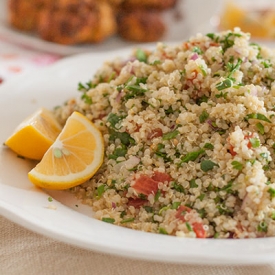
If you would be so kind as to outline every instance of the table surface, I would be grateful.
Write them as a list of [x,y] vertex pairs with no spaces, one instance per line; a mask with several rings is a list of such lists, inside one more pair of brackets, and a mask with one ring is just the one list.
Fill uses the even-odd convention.
[[[104,275],[115,274],[125,275],[146,274],[170,275],[179,274],[231,274],[246,275],[262,274],[264,275],[275,274],[275,265],[249,266],[240,266],[186,265],[144,261],[125,258],[90,251],[72,246],[38,234],[30,231],[8,220],[0,215],[0,275],[18,274],[22,275],[51,274],[106,274]],[[0,84],[8,81],[12,81],[13,77],[19,74],[26,74],[34,70],[48,66],[62,58],[62,57],[55,54],[43,53],[7,43],[6,41],[0,39]]]

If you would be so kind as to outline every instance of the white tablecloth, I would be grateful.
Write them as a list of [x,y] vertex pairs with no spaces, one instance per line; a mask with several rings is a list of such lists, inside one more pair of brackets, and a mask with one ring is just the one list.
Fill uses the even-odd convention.
[[79,274],[84,275],[88,274],[99,275],[101,274],[108,275],[175,275],[179,274],[188,275],[255,275],[268,275],[275,274],[275,265],[251,266],[211,266],[169,264],[156,262],[149,262],[103,254],[71,246],[32,232],[7,220],[0,216],[0,275],[7,275],[77,275]]

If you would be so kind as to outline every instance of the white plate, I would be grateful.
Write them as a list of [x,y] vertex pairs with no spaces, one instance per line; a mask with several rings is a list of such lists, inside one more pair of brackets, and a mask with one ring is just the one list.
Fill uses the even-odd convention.
[[[18,31],[12,28],[8,23],[7,0],[0,0],[0,38],[29,48],[62,55],[68,55],[87,52],[94,52],[114,50],[133,45],[134,43],[127,42],[116,36],[110,38],[100,44],[78,45],[62,45],[46,41],[39,38],[38,36]],[[210,27],[210,19],[217,9],[221,0],[208,0],[207,5],[204,9],[200,9],[205,0],[178,0],[177,7],[163,13],[163,17],[168,28],[166,34],[161,41],[178,41],[187,38],[194,30],[195,25],[197,30],[204,30]]]
[[[199,239],[188,239],[136,231],[120,227],[99,221],[93,218],[91,208],[83,206],[68,193],[57,191],[48,193],[35,187],[28,181],[27,173],[33,165],[32,162],[19,158],[8,149],[1,145],[0,150],[0,214],[17,223],[29,229],[64,242],[88,249],[127,257],[166,262],[208,264],[260,264],[274,261],[275,253],[275,238],[235,240]],[[3,143],[18,123],[25,117],[41,106],[51,108],[62,103],[69,98],[77,93],[77,82],[86,82],[104,60],[117,56],[128,56],[129,50],[122,50],[114,52],[95,54],[84,54],[62,60],[52,66],[24,76],[20,76],[9,82],[0,86],[0,142]],[[55,206],[56,210],[50,209],[48,205]],[[54,198],[53,202],[48,201],[49,196]]]

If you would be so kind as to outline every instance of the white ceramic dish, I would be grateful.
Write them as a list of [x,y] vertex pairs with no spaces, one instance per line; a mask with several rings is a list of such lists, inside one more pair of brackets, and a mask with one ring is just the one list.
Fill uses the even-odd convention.
[[[95,54],[84,54],[65,59],[49,67],[28,75],[20,76],[0,86],[0,142],[0,214],[17,223],[31,230],[67,243],[91,250],[134,258],[166,262],[206,264],[260,264],[274,261],[275,253],[275,238],[235,240],[199,239],[187,239],[130,230],[99,221],[93,218],[91,208],[84,206],[69,193],[58,191],[47,192],[36,188],[28,181],[27,173],[35,163],[19,158],[7,148],[3,147],[3,143],[17,125],[25,117],[41,106],[51,108],[62,103],[72,96],[77,94],[77,82],[86,82],[103,61],[118,56],[128,56],[130,50],[121,50],[114,52]],[[49,196],[54,198],[53,202],[48,201]]]
[[[201,7],[205,0],[178,0],[177,6],[169,11],[162,13],[167,27],[166,35],[163,37],[162,41],[179,41],[189,37],[191,33],[199,31],[203,32],[209,28],[211,28],[210,19],[217,11],[222,0],[208,0],[207,5],[202,10]],[[12,28],[8,23],[7,0],[0,0],[0,38],[29,48],[62,55],[68,55],[89,52],[96,52],[112,50],[134,45],[133,43],[127,42],[115,36],[99,44],[81,45],[62,45],[42,40],[38,36],[18,31]]]

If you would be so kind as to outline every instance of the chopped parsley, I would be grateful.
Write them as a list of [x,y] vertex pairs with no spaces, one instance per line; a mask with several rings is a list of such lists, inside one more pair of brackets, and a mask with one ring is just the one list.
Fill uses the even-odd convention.
[[267,222],[262,221],[262,222],[258,224],[257,229],[259,232],[264,232],[265,234],[268,230],[268,227],[266,223]]
[[200,165],[202,171],[206,172],[213,169],[215,166],[219,167],[218,164],[217,164],[210,160],[203,160]]
[[165,228],[160,227],[159,229],[159,233],[162,234],[168,235],[168,233]]
[[256,124],[256,128],[258,129],[259,133],[263,135],[265,132],[263,124],[259,122],[259,123]]
[[202,147],[205,149],[213,150],[214,149],[214,145],[210,144],[212,143],[207,143]]
[[123,145],[127,146],[135,144],[135,140],[131,137],[129,133],[125,132],[118,132],[111,130],[110,131],[109,130],[110,134],[109,140],[112,141],[116,141],[114,140],[119,139]]
[[249,140],[251,144],[252,147],[254,148],[258,148],[260,146],[260,142],[259,138],[250,138]]
[[218,91],[219,91],[229,88],[233,86],[233,82],[232,79],[228,78],[226,78],[226,79],[216,84],[216,87]]
[[171,188],[177,191],[177,192],[184,193],[185,195],[185,190],[183,186],[182,185],[175,182],[172,182],[171,184]]
[[186,154],[186,155],[181,158],[181,163],[186,163],[190,161],[194,161],[201,155],[205,153],[205,150],[203,149],[199,149],[201,150],[191,152]]
[[231,163],[234,169],[237,169],[235,170],[241,171],[243,168],[243,164],[237,161],[232,161]]
[[124,157],[126,154],[128,150],[127,149],[125,146],[126,145],[121,144],[123,145],[121,147],[115,148],[115,149],[112,154],[111,153],[108,157],[109,159],[113,159],[115,160],[119,157]]
[[204,123],[209,117],[209,113],[205,110],[203,110],[199,117],[199,119],[200,123]]
[[147,55],[145,51],[139,48],[139,49],[136,50],[136,58],[141,62],[147,63]]
[[169,140],[175,138],[179,133],[179,131],[177,130],[176,130],[163,134],[162,139],[165,140]]
[[103,194],[105,192],[105,188],[106,186],[107,185],[103,184],[97,187],[97,195],[99,199]]
[[127,218],[129,219],[125,219],[120,222],[122,224],[132,222],[136,219],[132,218]]
[[115,221],[115,219],[106,217],[104,217],[103,216],[102,221],[109,223],[112,223],[112,225]]
[[190,182],[190,188],[197,188],[198,187],[198,183],[197,185],[195,179],[192,179]]
[[119,129],[119,127],[117,127],[117,124],[124,118],[126,117],[124,116],[120,116],[114,113],[110,113],[107,118],[107,122],[109,122],[111,127],[115,129]]
[[272,122],[264,115],[260,113],[252,113],[247,115],[246,114],[245,120],[251,119],[255,119],[263,121],[270,123]]
[[191,226],[187,221],[185,224],[189,232],[190,231],[191,232],[192,230],[193,232],[193,230]]
[[272,200],[275,196],[275,189],[270,187],[267,191],[270,195],[270,197]]

